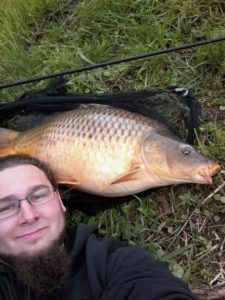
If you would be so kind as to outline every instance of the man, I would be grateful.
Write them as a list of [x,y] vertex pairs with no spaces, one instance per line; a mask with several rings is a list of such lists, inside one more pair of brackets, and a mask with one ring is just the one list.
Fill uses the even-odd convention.
[[158,300],[190,300],[196,299],[185,284],[169,272],[166,263],[156,261],[152,256],[140,248],[127,246],[111,238],[101,240],[93,227],[83,224],[79,224],[66,228],[65,215],[66,209],[63,204],[51,171],[42,163],[35,159],[24,156],[9,156],[0,159],[0,292],[0,299],[9,300],[20,299],[45,300],[49,299],[76,300]]

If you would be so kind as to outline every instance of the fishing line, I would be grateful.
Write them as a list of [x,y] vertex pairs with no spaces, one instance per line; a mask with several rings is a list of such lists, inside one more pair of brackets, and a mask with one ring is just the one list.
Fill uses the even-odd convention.
[[221,38],[217,38],[209,40],[205,40],[179,46],[155,51],[147,53],[140,54],[135,56],[131,56],[123,58],[102,62],[101,63],[88,65],[76,68],[69,69],[64,71],[46,75],[38,77],[34,77],[29,79],[21,80],[6,84],[0,85],[0,90],[16,86],[21,85],[27,84],[40,81],[63,76],[76,73],[80,73],[84,71],[95,70],[93,69],[101,68],[126,62],[133,61],[145,58],[168,53],[186,49],[198,47],[204,45],[216,43],[223,41],[225,41],[225,37],[219,37]]

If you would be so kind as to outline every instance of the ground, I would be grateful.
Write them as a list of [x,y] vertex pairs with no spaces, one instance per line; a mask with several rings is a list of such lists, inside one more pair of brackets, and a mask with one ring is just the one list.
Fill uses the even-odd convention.
[[[224,260],[225,222],[225,189],[224,174],[225,132],[224,128],[225,106],[225,41],[145,59],[69,76],[68,80],[71,91],[82,93],[138,90],[163,88],[172,85],[187,87],[200,102],[202,107],[201,126],[197,132],[196,147],[220,163],[221,171],[215,177],[212,185],[206,186],[192,184],[166,187],[152,191],[146,196],[142,198],[134,196],[132,201],[99,213],[92,217],[80,212],[71,212],[69,217],[71,221],[82,221],[97,225],[102,234],[120,238],[132,245],[140,245],[160,259],[169,260],[171,270],[178,276],[183,278],[192,287],[223,287],[225,272]],[[225,5],[223,1],[181,0],[152,1],[148,0],[80,0],[75,1],[57,0],[2,0],[0,4],[0,82],[6,83],[99,62],[139,54],[207,39],[225,36]],[[43,82],[7,89],[0,91],[0,102],[10,102],[27,90],[44,87],[47,83]]]

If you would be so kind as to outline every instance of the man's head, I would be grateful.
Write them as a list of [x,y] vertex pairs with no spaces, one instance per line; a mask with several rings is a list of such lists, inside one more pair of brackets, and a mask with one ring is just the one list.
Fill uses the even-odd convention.
[[[0,254],[18,255],[22,254],[32,255],[49,247],[63,233],[65,226],[65,217],[64,215],[66,210],[63,204],[59,193],[56,189],[48,202],[35,206],[32,205],[26,200],[19,202],[20,208],[17,213],[2,219],[0,210]],[[18,200],[29,198],[43,188],[56,188],[56,183],[52,174],[45,164],[35,159],[24,156],[9,156],[0,158],[0,202],[14,203]],[[8,208],[3,207],[3,210],[7,210]]]
[[0,172],[5,169],[17,166],[24,165],[32,165],[36,167],[42,171],[45,175],[53,187],[57,188],[57,184],[53,174],[52,172],[46,164],[37,159],[31,157],[20,155],[8,155],[10,156],[0,157]]
[[11,266],[20,282],[34,291],[41,294],[52,294],[67,283],[70,273],[70,260],[63,243],[65,228],[65,213],[66,209],[63,204],[54,179],[53,175],[46,165],[36,159],[23,156],[9,156],[0,159],[0,259]]

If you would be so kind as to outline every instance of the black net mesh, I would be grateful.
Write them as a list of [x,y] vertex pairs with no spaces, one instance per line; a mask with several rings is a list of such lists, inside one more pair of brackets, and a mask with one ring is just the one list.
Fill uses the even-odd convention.
[[[162,122],[184,141],[193,144],[195,135],[194,130],[198,128],[199,124],[200,106],[197,100],[185,88],[171,87],[163,89],[109,93],[95,94],[76,94],[68,92],[66,82],[63,77],[52,83],[43,90],[27,92],[14,102],[0,105],[0,126],[22,131],[33,127],[43,119],[54,113],[77,108],[81,104],[95,103],[114,106],[145,115]],[[75,190],[69,190],[63,187],[61,191],[65,194],[64,197],[69,209],[79,209],[91,214],[95,213],[99,210],[114,206],[133,199],[133,195],[119,198],[108,198],[86,194]],[[140,195],[145,195],[145,192]]]

